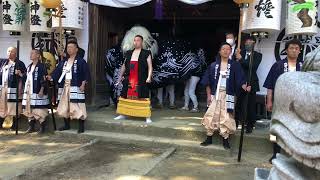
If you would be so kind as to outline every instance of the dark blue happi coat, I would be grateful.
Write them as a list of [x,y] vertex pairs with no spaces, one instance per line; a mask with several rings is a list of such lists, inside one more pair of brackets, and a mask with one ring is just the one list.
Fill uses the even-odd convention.
[[[8,80],[8,102],[16,102],[16,93],[17,81],[17,77],[15,74],[15,67],[18,71],[19,69],[23,75],[24,74],[26,73],[26,69],[25,65],[22,61],[18,60],[16,60],[16,62],[15,66],[13,66],[9,67]],[[3,84],[2,80],[3,72],[3,66],[4,68],[7,64],[8,66],[9,60],[7,59],[1,59],[0,62],[0,89],[2,88],[2,84]],[[19,99],[20,102],[23,99]],[[19,79],[23,80],[22,78]]]
[[[89,67],[88,67],[87,63],[84,59],[77,57],[76,58],[71,69],[72,73],[71,85],[70,90],[70,102],[77,103],[85,103],[85,93],[80,91],[80,87],[83,81],[89,81],[90,77]],[[68,59],[64,59],[63,61],[60,61],[58,65],[52,74],[52,79],[56,82],[58,82],[59,91],[58,92],[58,100],[60,100],[61,94],[62,94],[65,82],[65,76],[60,83],[58,81],[61,75],[62,75],[63,69],[67,64]]]
[[[227,111],[231,113],[234,110],[235,96],[239,95],[241,86],[245,84],[246,84],[246,79],[239,62],[232,60],[228,60],[227,71],[226,93],[227,95],[226,99],[227,107]],[[201,85],[205,86],[209,86],[211,90],[211,94],[215,96],[220,75],[220,71],[221,61],[220,57],[217,57],[215,62],[212,63],[208,68],[204,74],[200,82]]]
[[[289,72],[288,60],[286,57],[285,59],[275,62],[271,68],[268,74],[263,86],[268,89],[273,90],[274,90],[276,83],[277,80],[280,76],[281,75],[286,72]],[[303,61],[298,60],[296,64],[296,71],[301,71],[302,65],[303,65]]]
[[[47,70],[45,64],[43,63],[38,62],[36,65],[34,70],[32,74],[33,86],[32,92],[30,100],[32,101],[30,102],[31,108],[48,108],[49,102],[47,92],[47,87],[45,77],[47,74]],[[25,106],[27,98],[26,90],[24,93],[23,100],[23,106]],[[43,97],[39,97],[38,95],[40,91],[41,88],[44,88],[44,93]],[[32,63],[28,66],[27,71],[28,72],[30,72],[31,71]],[[27,75],[28,74],[24,75],[27,76]],[[27,81],[26,84],[27,86]]]

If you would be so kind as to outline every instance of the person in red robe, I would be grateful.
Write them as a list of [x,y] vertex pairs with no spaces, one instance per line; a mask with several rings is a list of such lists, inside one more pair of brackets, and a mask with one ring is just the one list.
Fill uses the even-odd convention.
[[[125,61],[121,68],[120,77],[120,81],[116,84],[119,84],[122,80],[123,87],[121,95],[124,98],[134,99],[138,99],[149,98],[150,94],[148,84],[152,83],[151,82],[152,73],[153,69],[152,64],[151,51],[143,49],[143,37],[140,35],[136,35],[134,38],[134,49],[129,51],[125,53]],[[124,119],[126,118],[124,115],[120,115],[114,119],[117,120]],[[146,123],[151,123],[151,117],[146,117]]]

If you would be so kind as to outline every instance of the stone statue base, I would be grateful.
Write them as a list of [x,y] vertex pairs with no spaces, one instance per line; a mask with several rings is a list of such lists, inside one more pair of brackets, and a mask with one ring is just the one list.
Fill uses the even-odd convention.
[[317,170],[306,166],[300,163],[294,159],[293,158],[289,158],[281,154],[278,154],[276,159],[273,160],[273,166],[271,170],[269,171],[265,169],[263,169],[257,168],[255,172],[255,180],[318,180],[320,176],[320,171]]

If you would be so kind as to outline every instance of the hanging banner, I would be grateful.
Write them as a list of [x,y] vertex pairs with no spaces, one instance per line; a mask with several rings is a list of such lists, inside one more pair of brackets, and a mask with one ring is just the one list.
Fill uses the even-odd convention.
[[16,31],[18,32],[25,31],[27,15],[27,5],[26,0],[13,0],[7,1],[9,0],[3,0],[2,3],[2,26],[4,31]]
[[30,12],[30,24],[29,22],[31,32],[51,32],[52,20],[50,17],[50,10],[46,11],[46,8],[44,7],[40,4],[40,0],[30,0],[29,4]]
[[286,29],[286,33],[289,35],[301,34],[310,35],[317,34],[318,32],[317,21],[318,1],[316,0],[300,1],[302,0],[288,0],[287,3],[287,16]]
[[[62,27],[66,29],[83,29],[84,11],[84,2],[80,0],[62,0]],[[58,28],[59,26],[59,18],[57,17],[53,17],[52,20],[52,27],[54,28]]]
[[243,14],[244,18],[242,31],[247,33],[254,32],[267,32],[280,31],[281,15],[281,0],[254,0],[249,6],[249,8],[245,8]]
[[[140,6],[153,0],[90,0],[90,3],[106,6],[114,7],[119,8],[128,8],[133,7]],[[211,1],[212,0],[178,0],[187,4],[193,5],[196,5]]]

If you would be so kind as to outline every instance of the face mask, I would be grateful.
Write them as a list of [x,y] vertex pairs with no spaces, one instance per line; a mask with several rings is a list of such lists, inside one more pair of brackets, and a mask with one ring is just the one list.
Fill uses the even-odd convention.
[[245,46],[245,50],[248,51],[254,50],[253,49],[253,44],[246,44]]
[[226,42],[232,46],[233,44],[234,46],[234,39],[226,39]]

